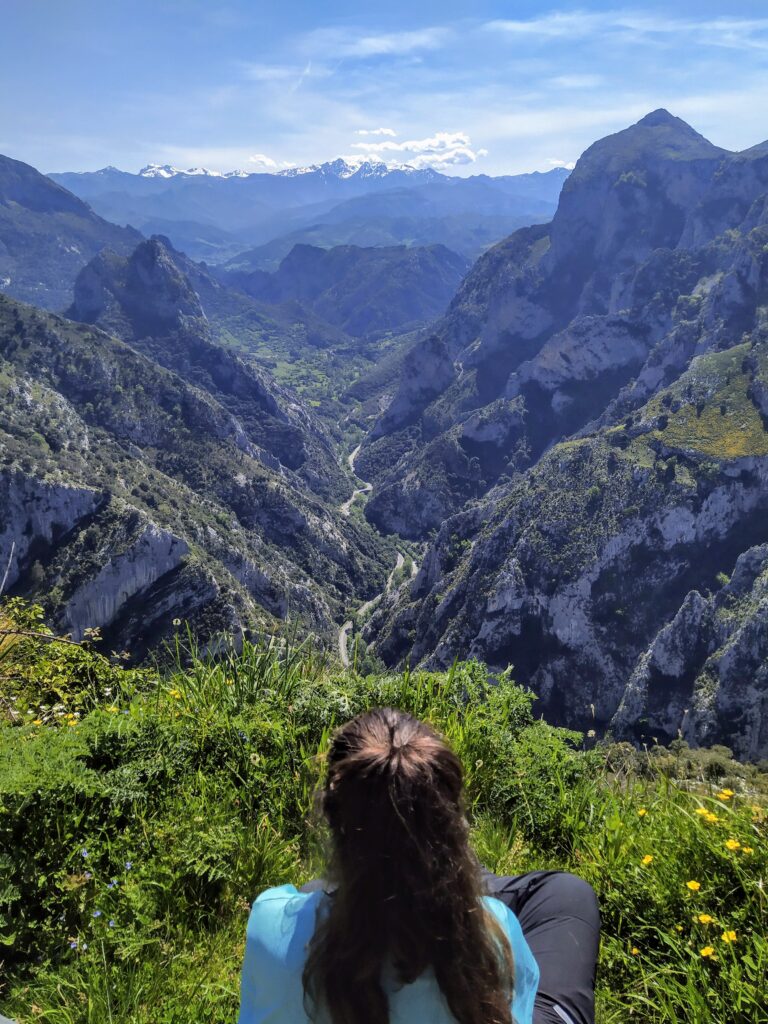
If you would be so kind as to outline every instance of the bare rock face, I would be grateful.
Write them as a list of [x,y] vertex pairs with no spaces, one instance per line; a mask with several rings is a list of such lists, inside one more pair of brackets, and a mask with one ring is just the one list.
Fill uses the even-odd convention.
[[713,595],[706,598],[694,590],[688,594],[675,617],[659,633],[637,664],[610,726],[616,735],[632,738],[658,734],[662,740],[679,735],[694,744],[711,744],[726,739],[739,758],[750,760],[764,756],[768,743],[768,544],[747,549],[737,560],[732,577]]
[[[718,574],[731,572],[741,551],[765,537],[768,508],[768,432],[750,396],[768,373],[768,350],[763,340],[699,358],[675,384],[652,400],[627,424],[554,446],[532,469],[492,492],[484,502],[446,521],[426,554],[420,575],[368,627],[386,661],[405,658],[445,667],[456,657],[479,657],[500,670],[512,663],[516,678],[535,689],[549,718],[584,728],[611,728],[618,736],[673,738],[680,728],[695,741],[726,742],[752,758],[765,749],[761,643],[755,643],[761,615],[738,616],[730,626],[734,653],[720,661],[723,626],[715,626],[728,588],[712,603],[704,594],[721,586]],[[745,657],[753,657],[749,692],[739,690],[733,665],[743,666]],[[733,576],[743,591],[746,566],[740,563]]]
[[222,632],[274,629],[282,618],[332,639],[335,619],[358,592],[363,599],[383,585],[384,569],[370,556],[366,531],[328,506],[274,456],[253,444],[253,420],[235,415],[212,392],[193,385],[130,346],[92,327],[52,316],[0,297],[0,375],[7,386],[0,421],[0,580],[8,569],[6,592],[41,602],[54,626],[78,637],[89,627],[101,627],[108,649],[127,649],[138,659],[171,635],[175,617],[189,621],[204,642]]

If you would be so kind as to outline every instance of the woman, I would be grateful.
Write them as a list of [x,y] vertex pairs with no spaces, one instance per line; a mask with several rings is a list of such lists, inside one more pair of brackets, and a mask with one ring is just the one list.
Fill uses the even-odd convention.
[[573,876],[542,871],[512,879],[483,873],[469,845],[460,760],[430,727],[402,711],[385,708],[361,714],[337,731],[331,746],[322,804],[333,842],[328,884],[311,883],[300,892],[290,885],[268,890],[255,901],[249,921],[242,978],[240,1024],[533,1024],[593,1024],[594,974],[599,934],[599,913],[592,888]]

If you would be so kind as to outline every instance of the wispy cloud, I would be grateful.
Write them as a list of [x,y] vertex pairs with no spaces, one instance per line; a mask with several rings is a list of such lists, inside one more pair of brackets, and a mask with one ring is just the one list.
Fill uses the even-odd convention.
[[737,49],[768,49],[768,18],[741,18],[727,17],[698,19],[614,10],[597,12],[592,11],[556,12],[529,19],[496,19],[482,25],[484,30],[519,39],[536,37],[545,40],[567,39],[574,40],[607,35],[617,35],[639,42],[649,42],[671,36],[695,45]]
[[445,26],[435,26],[417,30],[372,34],[356,28],[321,28],[306,34],[299,43],[304,51],[322,58],[357,58],[362,59],[381,56],[396,56],[410,54],[417,51],[427,51],[439,49],[453,36],[453,30]]
[[396,137],[396,132],[390,128],[380,127],[381,128],[369,129],[359,129],[354,133],[359,136],[385,136]]
[[474,163],[480,158],[487,155],[487,149],[473,149],[470,137],[464,132],[438,132],[427,138],[399,142],[389,141],[375,143],[361,142],[352,144],[352,148],[362,151],[366,158],[377,158],[390,163],[406,163],[411,166],[419,168],[430,166],[453,166]]

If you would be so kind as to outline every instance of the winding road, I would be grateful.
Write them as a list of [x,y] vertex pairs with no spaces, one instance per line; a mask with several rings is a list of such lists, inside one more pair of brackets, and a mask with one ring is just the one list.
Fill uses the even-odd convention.
[[[358,496],[370,493],[372,490],[372,484],[365,481],[361,481],[362,487],[355,489],[351,497],[340,506],[340,512],[347,518],[350,514],[352,506]],[[360,450],[361,445],[358,445],[348,457],[348,465],[353,474],[355,473],[354,466],[355,459]]]
[[[355,613],[355,618],[360,619],[385,595],[391,591],[395,576],[405,563],[405,555],[397,550],[395,564],[387,578],[384,590],[373,598],[363,603]],[[348,619],[341,625],[338,635],[338,650],[341,663],[344,668],[348,668],[350,664],[348,649],[349,634],[353,627],[353,619]],[[369,493],[372,489],[372,483],[360,480],[362,486],[354,491],[352,496],[339,507],[342,515],[349,516],[352,505],[359,495]],[[347,460],[350,471],[356,476],[354,466],[355,460],[360,450],[360,444],[350,454]],[[415,577],[418,571],[418,564],[412,558],[411,573],[411,578]]]

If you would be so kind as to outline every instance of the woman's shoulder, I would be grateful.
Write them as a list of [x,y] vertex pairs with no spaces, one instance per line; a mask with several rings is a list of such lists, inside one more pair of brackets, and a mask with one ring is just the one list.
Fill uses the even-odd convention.
[[486,895],[483,899],[486,906],[499,922],[509,940],[513,958],[515,974],[515,1020],[529,1020],[532,1014],[533,1000],[539,981],[539,967],[527,943],[516,915],[500,900]]
[[323,897],[322,891],[303,893],[290,884],[267,889],[258,896],[252,905],[246,933],[246,948],[259,957],[290,968],[298,965],[306,954],[306,946],[313,934],[318,903]]

